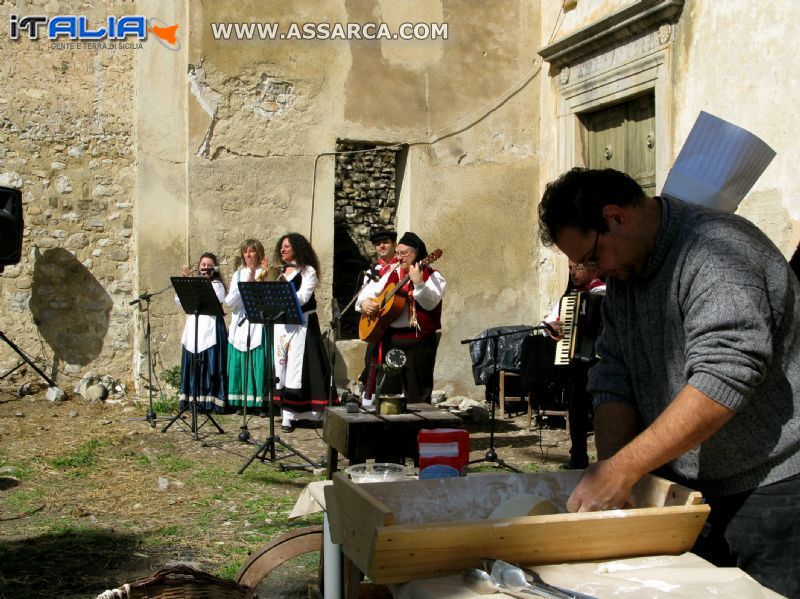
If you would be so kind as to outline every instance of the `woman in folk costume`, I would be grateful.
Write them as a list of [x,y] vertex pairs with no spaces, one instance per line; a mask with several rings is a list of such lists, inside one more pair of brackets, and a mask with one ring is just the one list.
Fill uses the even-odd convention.
[[298,233],[290,233],[283,236],[276,244],[274,255],[275,262],[281,264],[284,271],[280,277],[294,285],[306,324],[298,325],[274,325],[275,374],[277,379],[276,394],[281,405],[282,419],[281,431],[287,433],[293,431],[295,423],[300,420],[318,420],[328,400],[329,367],[323,345],[316,309],[315,290],[318,284],[319,262],[315,252],[306,238]]
[[[227,333],[224,317],[202,315],[196,316],[192,314],[187,316],[182,337],[182,349],[180,395],[180,410],[184,409],[188,402],[196,400],[200,408],[208,412],[223,413],[226,406],[227,388],[226,366],[227,362]],[[224,300],[226,292],[224,284],[220,276],[217,258],[213,253],[207,252],[200,257],[198,268],[199,275],[211,280],[212,287],[221,304]],[[181,270],[182,277],[196,275],[185,265]],[[193,362],[195,349],[198,355],[198,370],[194,373]],[[174,300],[180,304],[177,293]],[[197,340],[195,344],[195,327],[197,331]]]
[[[438,332],[441,328],[441,311],[446,282],[440,272],[428,266],[422,266],[418,263],[428,256],[427,248],[421,239],[412,232],[406,232],[397,243],[396,252],[400,266],[384,275],[380,280],[369,285],[366,293],[376,298],[388,284],[398,285],[407,273],[408,281],[396,292],[409,298],[405,308],[386,330],[378,350],[380,362],[390,349],[398,348],[404,352],[407,360],[401,372],[403,391],[407,403],[430,402],[433,388],[433,375],[438,344]],[[368,298],[358,305],[363,313],[373,316],[379,312],[378,303]]]
[[[225,305],[233,311],[228,339],[228,406],[241,408],[246,400],[248,409],[258,406],[261,410],[261,415],[266,417],[266,412],[260,400],[265,396],[265,374],[264,365],[266,348],[271,347],[263,324],[252,324],[247,320],[239,286],[239,282],[250,282],[261,280],[266,269],[266,260],[263,246],[259,240],[247,239],[241,244],[240,255],[243,266],[236,271],[232,277],[230,289],[224,301]],[[248,357],[248,334],[250,352]],[[246,357],[248,362],[245,370]]]

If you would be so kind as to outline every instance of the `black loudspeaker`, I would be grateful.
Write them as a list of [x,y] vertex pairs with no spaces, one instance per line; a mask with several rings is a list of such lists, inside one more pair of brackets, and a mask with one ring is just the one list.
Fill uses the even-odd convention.
[[20,190],[11,188],[0,187],[0,267],[15,264],[21,260],[22,254],[23,220],[22,200]]

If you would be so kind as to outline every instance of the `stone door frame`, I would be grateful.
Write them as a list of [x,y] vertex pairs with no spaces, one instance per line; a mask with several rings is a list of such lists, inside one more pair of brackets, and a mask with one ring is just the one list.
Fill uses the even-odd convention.
[[683,7],[683,0],[640,0],[540,50],[539,55],[557,71],[557,140],[558,144],[557,161],[558,172],[563,172],[575,166],[587,166],[587,132],[578,115],[625,101],[644,93],[653,92],[655,97],[656,189],[660,190],[668,174],[672,157],[672,48],[675,32],[675,24]]

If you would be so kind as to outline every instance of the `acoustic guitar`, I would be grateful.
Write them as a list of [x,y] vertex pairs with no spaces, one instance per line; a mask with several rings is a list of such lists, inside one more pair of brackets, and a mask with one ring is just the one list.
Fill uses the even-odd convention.
[[[404,293],[398,293],[409,280],[409,276],[407,273],[398,284],[387,283],[385,289],[373,300],[378,303],[379,311],[375,316],[362,315],[359,322],[359,338],[370,343],[378,343],[389,326],[405,309],[408,298]],[[422,269],[440,258],[442,254],[442,249],[437,249],[418,263]]]

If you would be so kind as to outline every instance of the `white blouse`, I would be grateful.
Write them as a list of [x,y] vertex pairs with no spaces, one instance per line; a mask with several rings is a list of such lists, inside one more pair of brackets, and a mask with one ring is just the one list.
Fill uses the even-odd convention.
[[[239,351],[247,351],[247,344],[248,328],[250,332],[250,350],[254,349],[261,345],[263,324],[251,324],[247,319],[239,288],[239,283],[243,276],[246,283],[248,276],[248,268],[240,268],[232,278],[230,288],[227,295],[224,299],[224,303],[232,312],[232,317],[229,329],[228,338],[231,345]],[[257,280],[262,271],[262,268],[257,268],[255,276]]]
[[[216,334],[216,316],[201,315],[198,317],[197,330],[197,353],[200,353],[215,345],[217,341]],[[182,337],[182,345],[190,352],[194,353],[195,349],[195,315],[187,315]],[[217,297],[221,304],[225,298],[225,289],[223,283],[219,280],[213,280],[211,283]],[[179,299],[176,293],[175,298],[175,302],[180,305]]]

